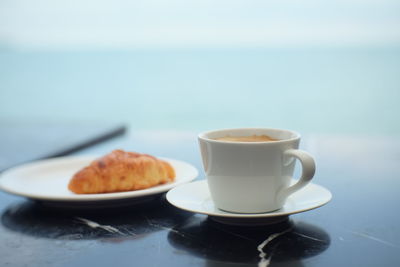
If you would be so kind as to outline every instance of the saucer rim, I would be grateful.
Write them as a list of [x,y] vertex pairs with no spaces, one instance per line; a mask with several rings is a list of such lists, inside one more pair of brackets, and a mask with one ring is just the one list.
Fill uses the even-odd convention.
[[[198,180],[177,186],[173,188],[167,192],[166,197],[167,201],[172,205],[178,208],[189,212],[207,215],[215,217],[236,218],[245,218],[243,219],[259,218],[278,217],[287,216],[308,211],[319,208],[325,205],[331,201],[333,196],[331,192],[326,188],[320,185],[313,183],[309,183],[306,187],[311,186],[327,195],[324,198],[320,203],[313,205],[309,204],[311,205],[307,208],[291,210],[293,211],[280,212],[281,209],[275,211],[263,213],[232,213],[215,208],[215,212],[211,212],[206,210],[194,209],[188,208],[182,205],[177,204],[173,199],[171,199],[175,191],[181,189],[181,187],[189,186],[193,186],[193,184],[200,186],[207,183],[207,179],[201,179],[203,180]],[[293,197],[289,195],[288,199],[293,199]]]

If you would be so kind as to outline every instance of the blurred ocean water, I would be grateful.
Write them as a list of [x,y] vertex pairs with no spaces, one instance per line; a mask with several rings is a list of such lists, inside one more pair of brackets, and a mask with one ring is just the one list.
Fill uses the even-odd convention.
[[217,128],[251,126],[291,128],[306,133],[327,133],[400,135],[400,0],[334,0],[327,2],[316,1],[270,0],[172,1],[106,0],[62,0],[58,1],[0,0],[0,122],[26,121],[37,122],[94,122],[113,121],[124,122],[134,129],[183,129],[196,131]]
[[38,51],[24,52],[7,49],[0,50],[0,121],[123,121],[135,129],[170,129],[203,130],[216,128],[252,126],[289,128],[308,133],[328,133],[383,134],[400,135],[400,47],[337,47],[333,48],[304,48],[216,49],[189,49],[185,50],[161,49],[114,51]]

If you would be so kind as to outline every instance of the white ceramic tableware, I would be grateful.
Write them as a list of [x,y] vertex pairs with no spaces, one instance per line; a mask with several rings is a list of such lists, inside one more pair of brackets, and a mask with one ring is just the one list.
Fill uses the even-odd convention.
[[[307,185],[313,177],[315,172],[315,163],[313,157],[306,152],[298,149],[301,136],[295,132],[287,130],[263,128],[239,128],[237,129],[227,129],[210,131],[202,133],[198,136],[203,164],[213,202],[221,210],[238,213],[261,213],[270,212],[282,208],[287,197]],[[253,142],[223,141],[214,139],[228,136],[232,137],[265,135],[278,140],[265,142]],[[300,160],[302,167],[302,175],[294,185],[290,185],[294,170],[296,159]]]
[[136,199],[162,193],[167,191],[178,185],[189,182],[196,178],[198,174],[197,169],[189,163],[175,159],[161,158],[170,163],[176,171],[176,177],[174,182],[156,186],[141,190],[122,192],[98,194],[75,194],[68,190],[68,184],[72,176],[78,171],[100,156],[69,156],[42,160],[21,165],[7,170],[0,175],[0,189],[9,193],[52,204],[63,204],[63,206],[72,206],[93,203],[93,204],[120,200],[125,201]]
[[264,213],[233,213],[223,211],[217,208],[211,198],[207,180],[200,180],[175,187],[168,192],[166,198],[171,204],[181,209],[192,212],[211,216],[215,220],[221,222],[230,224],[247,225],[267,224],[274,223],[287,219],[287,216],[307,211],[318,208],[326,204],[331,200],[332,196],[331,192],[322,186],[312,183],[303,189],[289,196],[284,205],[281,209],[272,212]]

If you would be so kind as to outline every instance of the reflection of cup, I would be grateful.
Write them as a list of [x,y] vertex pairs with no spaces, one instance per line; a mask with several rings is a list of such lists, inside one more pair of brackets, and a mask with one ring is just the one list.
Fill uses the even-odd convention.
[[[204,260],[203,267],[222,266],[258,266],[282,266],[298,267],[308,265],[307,259],[319,255],[329,248],[331,241],[329,234],[323,229],[308,223],[296,220],[287,221],[272,225],[267,225],[246,227],[223,224],[208,219],[201,216],[192,216],[183,223],[175,226],[168,234],[168,242],[177,250]],[[260,249],[266,254],[265,258],[270,259],[270,265],[263,264]],[[193,237],[189,243],[188,237]]]
[[[287,197],[307,184],[315,174],[315,164],[313,159],[308,153],[298,149],[300,138],[298,133],[286,130],[261,128],[239,128],[210,131],[199,134],[200,149],[211,195],[213,201],[218,208],[229,212],[246,213],[260,213],[273,211],[282,208]],[[299,159],[302,165],[302,174],[300,178],[294,185],[290,185],[294,170],[295,162],[294,158]],[[244,137],[250,138],[254,137],[266,136],[278,140],[270,141],[237,141]],[[228,137],[229,141],[223,140],[215,140]]]

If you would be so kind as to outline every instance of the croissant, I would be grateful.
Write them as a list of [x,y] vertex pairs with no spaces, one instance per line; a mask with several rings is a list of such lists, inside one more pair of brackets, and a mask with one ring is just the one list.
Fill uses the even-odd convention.
[[104,193],[128,191],[144,189],[157,185],[174,181],[175,177],[175,172],[172,166],[167,162],[156,158],[150,155],[131,152],[126,152],[122,150],[115,150],[110,153],[92,162],[89,166],[85,167],[79,171],[73,176],[68,185],[68,189],[77,194],[89,194]]

